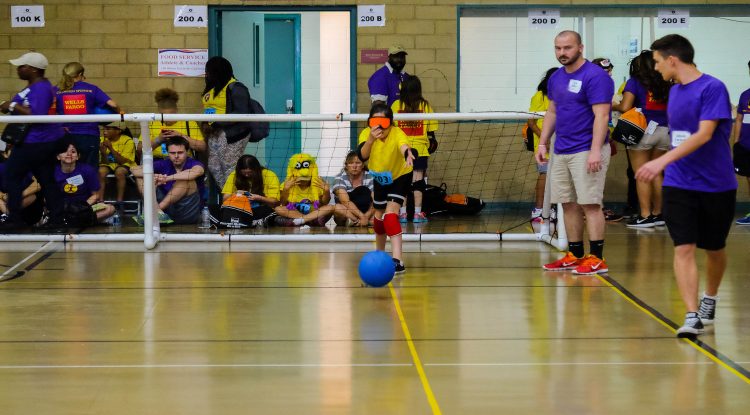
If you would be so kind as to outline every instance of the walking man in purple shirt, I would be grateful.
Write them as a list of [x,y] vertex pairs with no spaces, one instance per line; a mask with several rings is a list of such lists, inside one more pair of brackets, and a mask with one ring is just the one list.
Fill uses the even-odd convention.
[[[714,322],[718,291],[726,266],[726,239],[733,220],[737,183],[733,168],[729,140],[732,123],[731,104],[726,86],[719,80],[698,70],[693,61],[695,51],[688,39],[672,33],[657,40],[651,46],[657,70],[666,79],[676,83],[670,90],[667,111],[671,140],[671,150],[662,156],[643,165],[636,173],[636,179],[648,182],[663,172],[663,214],[674,245],[674,271],[679,291],[687,310],[684,325],[677,330],[677,337],[693,338],[704,332],[704,326]],[[704,295],[698,300],[698,272],[695,256],[696,248],[705,249],[707,256],[706,268],[707,280]]]
[[[748,185],[750,185],[750,88],[741,93],[737,109],[737,114],[733,129],[733,136],[735,141],[734,148],[734,155],[733,159],[736,173],[747,178]],[[750,212],[743,217],[734,222],[738,225],[750,225]],[[748,61],[748,67],[750,70],[750,61]]]
[[[535,157],[539,164],[546,163],[547,147],[553,133],[557,135],[553,151],[554,161],[548,174],[551,181],[551,202],[563,204],[565,227],[569,240],[569,252],[562,258],[542,267],[546,270],[554,271],[571,270],[576,274],[586,275],[607,272],[608,268],[603,258],[605,220],[602,210],[602,203],[605,179],[610,157],[609,145],[602,149],[607,143],[608,125],[614,88],[614,81],[603,69],[583,58],[583,46],[580,35],[573,31],[562,31],[556,37],[554,43],[556,57],[563,66],[550,77],[548,88],[550,104],[546,113],[538,148]],[[590,254],[585,256],[583,244],[584,222],[590,242]]]
[[371,103],[379,102],[383,102],[390,108],[393,103],[400,98],[400,84],[408,75],[404,69],[406,62],[406,57],[407,53],[403,46],[397,45],[392,45],[388,50],[388,61],[372,75],[368,81],[368,87],[371,98]]

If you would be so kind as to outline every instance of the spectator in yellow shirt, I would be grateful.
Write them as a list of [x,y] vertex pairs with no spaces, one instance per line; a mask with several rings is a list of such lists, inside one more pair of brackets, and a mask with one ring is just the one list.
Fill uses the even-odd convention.
[[135,160],[135,145],[133,139],[125,133],[126,129],[122,123],[118,122],[114,122],[107,125],[103,128],[103,136],[100,141],[100,165],[99,169],[100,187],[98,196],[98,200],[104,200],[106,181],[107,175],[114,173],[116,181],[117,193],[117,202],[122,202],[124,198],[127,177],[130,173],[130,167],[136,165]]

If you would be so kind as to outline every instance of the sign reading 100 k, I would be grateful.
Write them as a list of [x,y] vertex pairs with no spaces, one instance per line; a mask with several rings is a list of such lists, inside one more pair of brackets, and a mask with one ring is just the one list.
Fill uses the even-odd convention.
[[542,28],[547,29],[554,28],[558,28],[560,21],[560,13],[559,9],[549,9],[541,10],[537,9],[533,9],[528,11],[528,23],[530,28]]

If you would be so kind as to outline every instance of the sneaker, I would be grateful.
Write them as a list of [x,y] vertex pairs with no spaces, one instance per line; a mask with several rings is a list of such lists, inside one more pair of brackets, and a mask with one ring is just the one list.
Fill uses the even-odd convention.
[[695,339],[699,335],[704,333],[704,326],[697,312],[687,312],[684,325],[678,329],[676,333],[678,338],[684,338]]
[[143,226],[144,224],[144,217],[141,213],[141,215],[134,215],[132,218],[134,221],[138,226]]
[[582,260],[574,256],[571,252],[567,252],[564,257],[555,261],[551,263],[546,264],[542,266],[543,269],[549,271],[556,271],[573,270],[577,268],[581,261]]
[[627,227],[634,228],[650,228],[656,226],[654,220],[654,216],[649,216],[644,218],[644,217],[639,215],[626,224]]
[[405,273],[406,269],[404,264],[401,260],[394,258],[391,259],[393,260],[395,267],[395,274],[400,274]]
[[572,274],[581,275],[593,275],[599,273],[603,273],[608,272],[608,267],[604,259],[600,259],[594,255],[586,255],[581,261],[577,268],[576,267]]
[[750,213],[748,213],[748,214],[741,218],[735,221],[737,222],[734,222],[738,225],[750,225]]
[[413,223],[424,223],[428,222],[427,216],[426,216],[425,212],[421,212],[417,214],[415,213],[413,217]]
[[712,298],[707,298],[704,294],[701,298],[699,306],[698,314],[702,324],[705,325],[710,325],[714,323],[716,305],[718,297]]
[[294,219],[277,216],[276,216],[274,220],[275,224],[279,226],[290,227],[295,226],[293,220]]
[[657,215],[652,215],[650,216],[655,226],[664,226],[667,224],[666,223],[661,213]]
[[542,214],[543,210],[540,208],[534,208],[531,213],[531,219],[532,221],[537,218],[540,218]]
[[624,216],[615,213],[615,212],[609,209],[603,209],[603,213],[605,218],[605,221],[610,222],[617,222],[622,220]]
[[399,222],[402,223],[406,223],[408,222],[408,218],[406,213],[400,213],[399,216]]
[[169,215],[162,211],[158,211],[158,220],[160,224],[164,224],[165,225],[174,223],[174,222],[169,216]]

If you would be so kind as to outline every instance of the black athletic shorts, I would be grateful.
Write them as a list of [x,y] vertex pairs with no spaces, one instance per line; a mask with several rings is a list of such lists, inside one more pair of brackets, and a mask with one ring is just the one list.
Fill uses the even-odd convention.
[[384,210],[389,200],[398,203],[403,206],[406,201],[407,194],[411,191],[412,171],[397,178],[390,185],[382,185],[375,181],[374,184],[374,199],[373,204],[375,209]]
[[415,159],[413,163],[413,170],[419,170],[423,171],[427,170],[429,157],[427,156],[420,156],[416,158]]
[[721,192],[708,192],[694,191],[666,186],[663,189],[663,215],[671,237],[675,246],[687,244],[695,244],[699,248],[707,250],[719,250],[725,248],[726,240],[734,218],[736,190]]

